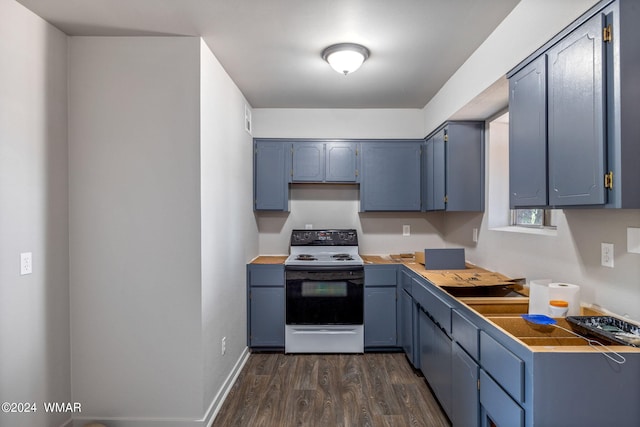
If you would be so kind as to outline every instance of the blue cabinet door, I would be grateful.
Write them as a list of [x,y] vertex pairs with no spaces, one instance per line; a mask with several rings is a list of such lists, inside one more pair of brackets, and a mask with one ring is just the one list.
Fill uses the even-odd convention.
[[445,159],[445,130],[441,129],[428,139],[425,146],[424,169],[425,178],[424,183],[425,187],[424,196],[426,200],[424,204],[424,210],[431,211],[444,210],[446,206],[445,202],[446,190],[446,179],[445,170],[446,166]]
[[444,210],[446,207],[446,156],[445,133],[443,129],[434,135],[433,140],[434,147],[433,148],[433,200],[434,198],[433,210]]
[[542,55],[510,78],[509,83],[509,152],[510,204],[511,208],[545,206],[547,203],[547,98],[546,75],[546,55]]
[[360,211],[420,211],[421,205],[421,141],[389,141],[387,142],[362,142],[362,172],[360,192],[361,200]]
[[479,427],[480,419],[480,410],[478,385],[479,375],[479,366],[458,344],[454,344],[452,358],[452,388],[451,419],[453,427]]
[[325,146],[325,182],[358,182],[358,151],[359,143],[346,141],[347,142],[327,142]]
[[414,357],[413,334],[413,314],[412,310],[413,306],[413,301],[410,295],[404,290],[398,290],[398,345],[401,346],[406,356],[410,362],[415,368]]
[[276,265],[248,264],[247,269],[247,343],[248,347],[275,348],[284,347],[285,322],[285,286],[284,265]]
[[285,304],[284,287],[252,287],[250,290],[250,333],[249,337],[250,347],[284,347],[285,323]]
[[429,384],[433,390],[445,413],[451,418],[452,388],[451,364],[452,352],[452,341],[427,315],[424,311],[420,310],[419,314],[420,360],[420,368]]
[[255,140],[254,145],[254,210],[261,210],[284,211],[289,211],[289,196],[288,185],[290,174],[290,143],[279,141]]
[[[472,211],[479,212],[484,211],[484,122],[449,122],[445,128],[445,145],[446,151],[445,158],[446,172],[445,185],[446,189],[445,198],[447,211]],[[434,159],[439,162],[437,150]],[[435,193],[436,201],[439,194]],[[436,181],[437,186],[441,185]]]
[[549,174],[549,202],[551,206],[598,205],[606,203],[606,194],[604,185],[606,144],[605,135],[605,106],[604,51],[605,45],[602,38],[604,23],[604,15],[598,14],[573,31],[548,51],[548,126]]
[[293,142],[293,174],[292,178],[293,182],[322,182],[324,178],[325,162],[324,143],[316,141],[309,141],[305,142]]
[[392,287],[365,287],[364,323],[365,347],[394,347],[397,345],[396,334],[396,286]]

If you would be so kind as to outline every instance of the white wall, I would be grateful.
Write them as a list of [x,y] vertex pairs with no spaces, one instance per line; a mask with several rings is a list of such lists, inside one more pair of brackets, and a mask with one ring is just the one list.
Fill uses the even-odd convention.
[[[582,285],[582,301],[594,303],[619,314],[626,314],[640,321],[640,256],[626,253],[626,228],[640,226],[640,212],[636,210],[568,210],[557,214],[557,236],[549,236],[490,230],[504,220],[493,216],[477,214],[447,214],[445,238],[447,246],[465,246],[470,261],[515,277],[546,278]],[[445,85],[437,95],[425,108],[425,129],[430,130],[462,108],[471,100],[598,1],[592,0],[523,0]],[[489,146],[487,161],[487,204],[504,204],[506,195],[495,191],[506,191],[503,185],[491,185],[491,180],[506,176],[506,159],[492,154]],[[600,242],[613,242],[616,248],[615,269],[600,267]],[[493,127],[496,134],[485,139],[495,144],[504,144],[507,133],[502,125]],[[480,228],[478,245],[472,243],[472,228]]]
[[436,95],[424,108],[424,134],[429,133],[465,106],[506,74],[511,69],[596,3],[599,0],[522,0],[494,31],[445,84]]
[[[218,404],[221,398],[218,394],[246,347],[246,264],[258,254],[257,224],[253,214],[252,175],[251,161],[253,154],[252,137],[244,129],[244,111],[246,100],[203,41],[201,47],[201,146],[200,150],[201,160],[202,288],[202,336],[204,364],[203,370],[204,386],[204,408]],[[226,336],[226,354],[221,356],[221,340]]]
[[[0,402],[38,402],[37,412],[29,414],[0,414],[0,426],[31,427],[60,426],[71,417],[67,414],[53,413],[47,415],[41,405],[43,401],[70,402],[69,313],[67,151],[66,36],[13,0],[0,0],[0,146]],[[19,276],[20,252],[33,252],[33,275]]]
[[[427,246],[440,247],[444,244],[436,226],[442,223],[442,215],[438,213],[429,214],[411,213],[359,213],[359,189],[357,185],[314,185],[292,184],[290,195],[290,213],[278,213],[260,212],[256,214],[258,221],[260,254],[288,254],[291,229],[304,228],[306,224],[312,224],[314,228],[355,228],[358,232],[361,253],[384,254],[417,251]],[[422,115],[419,109],[366,109],[362,110],[336,109],[255,109],[253,113],[254,133],[256,137],[309,138],[423,138]],[[411,236],[402,237],[402,228],[405,224],[411,226]]]
[[202,416],[203,377],[202,373],[200,178],[200,42],[198,38],[142,37],[71,37],[69,43],[69,128],[70,260],[72,397],[84,405],[79,420],[96,417],[116,426],[161,425],[180,426]]
[[[530,233],[506,231],[503,226],[508,225],[508,185],[508,165],[503,145],[508,141],[508,123],[492,123],[487,134],[488,147],[486,168],[489,172],[486,189],[487,214],[447,214],[445,222],[445,237],[447,246],[465,247],[468,260],[484,267],[502,272],[513,277],[525,277],[529,280],[545,278],[581,285],[581,301],[596,304],[619,315],[627,315],[634,320],[640,320],[640,255],[627,252],[626,227],[640,227],[640,210],[571,209],[554,211],[554,219],[557,226],[556,233]],[[600,246],[602,242],[615,244],[614,268],[601,267],[600,262]],[[477,245],[472,242],[472,228],[479,228],[479,237]]]

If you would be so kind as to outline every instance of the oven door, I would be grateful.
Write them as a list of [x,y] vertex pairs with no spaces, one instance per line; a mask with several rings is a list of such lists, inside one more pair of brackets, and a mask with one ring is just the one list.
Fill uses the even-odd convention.
[[298,266],[285,268],[286,284],[286,325],[363,325],[364,287],[364,268],[360,266],[318,267]]

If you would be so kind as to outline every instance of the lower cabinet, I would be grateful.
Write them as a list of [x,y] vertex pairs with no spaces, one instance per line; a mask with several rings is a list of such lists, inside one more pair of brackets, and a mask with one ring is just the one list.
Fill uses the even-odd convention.
[[417,327],[417,308],[410,294],[403,289],[398,291],[398,298],[397,302],[398,310],[398,344],[403,350],[408,360],[415,368],[419,369],[419,360],[416,356],[416,351],[414,331]]
[[275,349],[284,347],[285,327],[285,281],[283,265],[272,265],[250,264],[247,268],[247,329],[247,345],[251,348]]
[[284,288],[268,287],[256,287],[251,289],[250,301],[250,336],[249,334],[250,347],[284,347],[285,319]]
[[421,369],[447,416],[451,417],[452,389],[451,363],[452,353],[452,342],[445,332],[436,325],[427,315],[422,309],[419,313],[420,361]]
[[397,324],[396,307],[397,273],[398,269],[396,265],[367,265],[365,269],[364,321],[364,344],[366,349],[397,347]]
[[451,419],[453,427],[478,427],[480,420],[479,389],[478,390],[479,372],[479,366],[464,350],[461,346],[454,342],[452,350],[452,386]]
[[392,287],[365,287],[364,324],[365,325],[364,332],[365,348],[394,347],[397,345],[396,334],[396,286]]
[[524,427],[524,411],[487,373],[482,369],[480,369],[480,392],[481,414],[481,427],[489,427],[494,425],[500,427]]

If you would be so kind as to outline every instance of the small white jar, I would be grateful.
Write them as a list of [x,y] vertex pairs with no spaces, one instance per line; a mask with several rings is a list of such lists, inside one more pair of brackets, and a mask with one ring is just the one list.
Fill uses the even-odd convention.
[[548,308],[550,316],[556,318],[565,317],[568,311],[568,302],[563,300],[550,300]]

